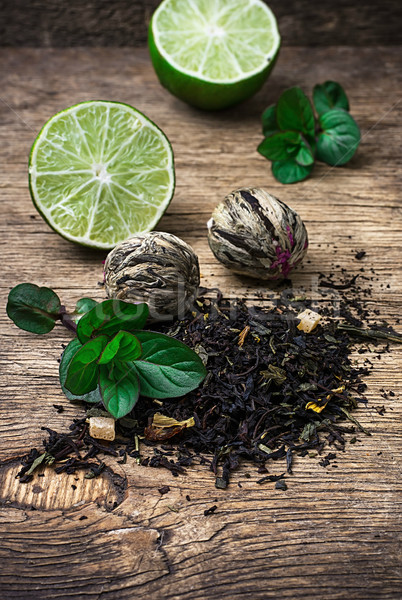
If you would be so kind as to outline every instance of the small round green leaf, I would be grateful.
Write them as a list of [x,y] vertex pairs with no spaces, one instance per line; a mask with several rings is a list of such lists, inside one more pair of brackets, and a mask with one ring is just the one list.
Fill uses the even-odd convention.
[[276,105],[272,105],[267,107],[262,114],[262,125],[263,135],[266,137],[273,135],[275,133],[279,132],[279,129],[276,118]]
[[104,349],[98,361],[98,365],[107,364],[114,359],[124,362],[132,361],[140,357],[142,350],[141,345],[137,337],[130,333],[125,331],[119,331],[108,343]]
[[131,363],[119,363],[119,361],[114,361],[113,363],[100,365],[99,370],[99,387],[102,397],[103,403],[106,409],[111,415],[117,419],[123,417],[129,413],[135,405],[139,396],[139,383],[137,374]]
[[67,372],[71,359],[82,346],[82,345],[76,337],[66,347],[62,355],[59,368],[59,377],[62,390],[68,399],[74,401],[78,400],[90,403],[98,403],[103,401],[98,388],[97,386],[93,391],[83,395],[77,395],[73,394],[65,387],[65,383],[67,376]]
[[67,369],[67,374],[65,382],[65,387],[72,393],[76,395],[83,395],[95,389],[98,383],[98,366],[97,362],[108,341],[107,336],[100,336],[87,342],[79,348],[72,358]]
[[272,172],[275,178],[280,182],[284,184],[289,184],[298,182],[303,180],[308,177],[312,170],[314,165],[313,164],[306,166],[300,165],[294,160],[282,161],[274,161],[272,164]]
[[355,153],[360,141],[360,130],[357,124],[350,114],[341,109],[336,108],[320,116],[319,121],[322,130],[317,139],[317,159],[333,166],[339,166],[348,162]]
[[140,383],[140,392],[143,396],[158,398],[180,397],[196,388],[206,376],[206,369],[200,357],[186,345],[179,341],[166,335],[148,331],[135,332],[142,345],[142,354],[140,360],[136,360],[132,363],[137,371]]
[[87,313],[79,320],[77,328],[77,336],[83,344],[91,338],[101,334],[111,337],[120,330],[131,331],[135,329],[141,329],[145,324],[149,312],[148,305],[144,303],[136,304],[130,303],[115,299],[109,299],[98,304]]
[[291,130],[301,132],[310,137],[314,137],[315,121],[313,110],[309,100],[300,87],[293,87],[282,93],[277,104],[276,113],[276,117],[279,128],[283,131]]
[[27,331],[38,334],[44,334],[49,332],[54,328],[56,320],[60,318],[60,313],[61,305],[60,300],[56,293],[47,287],[38,287],[37,285],[29,283],[23,283],[16,286],[10,291],[6,310],[9,317],[20,328]]
[[80,315],[86,314],[88,312],[98,304],[98,302],[90,298],[85,297],[80,299],[76,302],[75,313],[79,314]]
[[276,133],[264,139],[262,143],[259,145],[258,150],[262,155],[270,160],[286,160],[297,155],[302,139],[300,133],[293,131],[287,131]]
[[327,81],[323,84],[319,84],[314,87],[313,94],[313,100],[315,108],[319,116],[334,108],[340,108],[349,111],[349,102],[346,94],[341,85],[333,81]]

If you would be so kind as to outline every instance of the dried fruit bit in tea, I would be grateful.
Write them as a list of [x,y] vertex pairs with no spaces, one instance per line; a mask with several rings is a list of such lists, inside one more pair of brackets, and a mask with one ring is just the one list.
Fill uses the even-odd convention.
[[144,302],[149,305],[151,320],[156,321],[165,320],[172,316],[183,318],[187,310],[191,307],[200,283],[200,276],[198,258],[190,246],[185,242],[174,235],[162,232],[153,232],[128,239],[115,247],[108,255],[105,262],[105,288],[108,297],[135,303]]
[[155,413],[151,425],[144,429],[145,438],[152,441],[164,441],[182,432],[187,427],[194,427],[195,421],[193,417],[182,421],[178,421],[174,418],[163,415],[160,413]]
[[109,441],[113,441],[115,438],[115,420],[110,417],[89,417],[89,432],[90,436],[97,439],[101,439]]
[[319,323],[321,319],[321,315],[315,312],[310,309],[306,309],[296,317],[301,320],[297,327],[298,329],[306,333],[310,333],[316,328]]
[[308,235],[303,221],[295,211],[263,189],[239,189],[228,195],[215,209],[207,225],[209,245],[215,257],[227,267],[235,272],[260,279],[271,280],[286,278],[295,266],[302,261],[307,251],[308,243]]

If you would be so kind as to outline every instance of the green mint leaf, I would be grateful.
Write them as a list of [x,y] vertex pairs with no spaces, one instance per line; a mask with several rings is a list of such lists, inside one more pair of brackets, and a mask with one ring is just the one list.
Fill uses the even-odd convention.
[[297,153],[295,157],[295,161],[302,166],[308,166],[314,164],[314,156],[311,147],[303,141],[300,145]]
[[294,131],[278,132],[264,139],[258,148],[258,152],[270,160],[286,160],[291,157],[294,157],[298,152],[302,139],[300,133]]
[[98,304],[98,302],[90,298],[84,297],[77,301],[76,305],[75,310],[74,312],[80,315],[86,314],[88,312]]
[[115,299],[109,299],[98,304],[87,313],[79,320],[77,328],[77,336],[83,344],[91,338],[101,334],[111,337],[120,330],[132,331],[135,329],[141,329],[145,324],[149,312],[148,305],[144,303],[138,304],[134,304]]
[[334,108],[340,108],[349,111],[349,103],[346,94],[341,85],[333,81],[327,81],[323,84],[318,84],[314,87],[313,94],[313,100],[315,108],[319,116]]
[[99,388],[102,396],[103,404],[110,414],[117,419],[123,417],[129,413],[137,402],[139,395],[139,382],[136,370],[132,367],[132,363],[120,363],[117,361],[106,365],[102,364],[99,369]]
[[309,100],[300,87],[293,87],[282,93],[277,104],[276,115],[278,126],[283,131],[293,130],[302,132],[309,138],[313,138],[315,131],[315,120],[313,110]]
[[141,359],[132,362],[139,376],[141,395],[157,398],[179,397],[195,389],[206,376],[206,370],[199,356],[187,346],[181,342],[166,335],[148,331],[135,332],[142,345],[142,352]]
[[126,362],[135,360],[141,356],[142,350],[141,345],[137,337],[130,333],[125,331],[119,331],[105,347],[98,361],[99,365],[104,364],[108,364],[111,360],[115,359],[122,362]]
[[276,118],[276,105],[268,106],[262,114],[262,127],[263,135],[266,137],[270,136],[279,131],[279,129]]
[[29,283],[23,283],[16,286],[10,291],[6,310],[9,317],[19,328],[37,334],[44,334],[49,332],[54,328],[56,320],[60,318],[61,303],[59,298],[55,292],[46,287],[38,287],[37,285]]
[[291,159],[287,161],[274,161],[272,164],[272,172],[274,176],[280,183],[287,184],[295,183],[303,180],[308,177],[312,170],[314,165],[313,164],[306,166],[301,165],[297,163],[295,159]]
[[97,362],[108,341],[107,336],[100,336],[83,344],[73,356],[67,368],[67,374],[65,382],[65,386],[72,394],[81,395],[88,393],[95,389],[98,384],[98,374],[99,368]]
[[90,403],[98,403],[103,401],[99,391],[98,386],[94,390],[83,395],[76,395],[71,393],[65,386],[67,376],[67,372],[71,359],[82,346],[82,345],[76,337],[67,346],[63,352],[59,367],[59,378],[61,387],[64,393],[69,400],[76,401],[76,400],[83,401]]
[[351,159],[355,152],[360,142],[360,131],[358,126],[350,114],[343,110],[336,108],[320,116],[319,121],[322,131],[318,136],[317,141],[317,159],[333,166],[343,165]]

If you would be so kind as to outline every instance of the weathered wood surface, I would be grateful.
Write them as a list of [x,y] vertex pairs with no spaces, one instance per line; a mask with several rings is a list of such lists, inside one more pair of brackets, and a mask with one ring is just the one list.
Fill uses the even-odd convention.
[[[396,347],[375,362],[375,371],[368,381],[370,404],[356,415],[373,436],[358,435],[359,442],[339,454],[335,466],[323,468],[313,459],[298,459],[286,492],[274,490],[272,484],[258,486],[255,466],[243,465],[226,491],[215,489],[212,474],[204,467],[189,468],[187,475],[174,478],[166,471],[108,461],[110,470],[94,482],[75,476],[55,476],[49,468],[25,486],[15,480],[19,458],[34,445],[41,446],[42,424],[62,431],[82,409],[66,400],[59,389],[56,360],[69,333],[59,328],[40,339],[16,329],[4,313],[7,292],[22,280],[53,287],[70,308],[83,294],[102,300],[102,254],[75,247],[54,234],[33,209],[27,186],[27,158],[30,146],[44,121],[57,111],[79,101],[94,98],[119,100],[135,105],[163,128],[175,148],[178,191],[159,227],[185,238],[199,254],[204,284],[238,295],[246,293],[252,298],[266,287],[231,275],[215,261],[207,246],[205,224],[215,204],[229,191],[243,185],[263,186],[299,211],[307,225],[310,238],[309,259],[293,278],[295,291],[305,290],[320,301],[317,272],[338,273],[344,267],[353,275],[362,267],[375,269],[371,302],[398,330],[402,296],[401,263],[402,219],[400,200],[401,178],[401,48],[284,48],[271,80],[255,98],[240,107],[217,114],[206,114],[181,104],[158,85],[145,49],[1,50],[0,123],[1,256],[0,305],[2,394],[0,428],[1,570],[0,599],[7,600],[78,598],[113,600],[144,598],[177,600],[286,598],[344,600],[398,600],[402,591],[400,533],[401,484],[402,348]],[[349,93],[353,113],[362,128],[363,142],[351,164],[339,170],[320,165],[309,180],[293,186],[282,186],[272,178],[269,165],[255,150],[260,138],[259,114],[286,87],[299,83],[308,91],[325,78],[339,80]],[[395,399],[385,402],[379,393],[382,388],[396,392]],[[355,251],[364,249],[368,254],[361,262],[354,259]],[[270,473],[283,473],[283,464],[270,465]],[[204,517],[204,510],[216,503],[216,514]],[[162,497],[157,488],[169,484],[171,491]],[[386,403],[386,412],[381,417],[374,408]],[[66,412],[58,414],[52,404],[63,404]]]
[[[141,46],[146,44],[148,23],[154,10],[160,4],[159,0],[88,0],[29,0],[0,0],[0,46],[33,46],[58,47],[81,46]],[[310,0],[269,0],[268,3],[277,18],[284,45],[298,46],[365,45],[383,44],[390,45],[402,43],[402,3],[398,0],[371,0],[365,3],[354,0],[322,0],[318,3]]]

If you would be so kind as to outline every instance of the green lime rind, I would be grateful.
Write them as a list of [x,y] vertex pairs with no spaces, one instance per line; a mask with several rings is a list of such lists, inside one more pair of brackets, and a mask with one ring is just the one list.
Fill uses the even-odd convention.
[[[254,95],[263,85],[273,68],[277,60],[280,46],[280,38],[275,17],[267,6],[263,3],[255,2],[254,6],[263,7],[269,17],[271,28],[266,32],[272,34],[273,38],[272,47],[269,53],[261,58],[257,67],[247,72],[225,78],[221,77],[213,77],[196,74],[194,70],[186,68],[182,65],[177,64],[158,40],[158,19],[165,6],[169,4],[172,0],[164,0],[155,12],[151,20],[148,33],[148,42],[151,59],[160,83],[174,95],[188,103],[201,109],[214,110],[222,109],[236,104]],[[228,49],[229,55],[233,48]],[[197,1],[190,5],[197,5]],[[252,40],[252,29],[250,35]],[[244,27],[248,27],[245,22]]]
[[[69,241],[99,250],[110,249],[125,239],[154,229],[170,204],[174,193],[175,177],[173,150],[167,137],[157,125],[142,113],[128,104],[112,101],[95,100],[79,103],[57,113],[45,123],[32,146],[29,158],[29,188],[34,205],[43,218],[54,231]],[[66,200],[60,193],[60,188],[72,193],[67,195],[67,213],[63,204]],[[105,164],[100,160],[100,153],[105,154],[108,160]],[[43,171],[45,162],[49,161],[49,168]]]
[[249,98],[259,91],[267,79],[275,64],[278,57],[279,50],[265,69],[251,78],[240,82],[223,84],[207,82],[195,77],[185,75],[171,66],[158,51],[150,29],[148,42],[152,62],[161,84],[173,95],[191,105],[204,110],[219,110],[231,107]]

